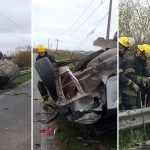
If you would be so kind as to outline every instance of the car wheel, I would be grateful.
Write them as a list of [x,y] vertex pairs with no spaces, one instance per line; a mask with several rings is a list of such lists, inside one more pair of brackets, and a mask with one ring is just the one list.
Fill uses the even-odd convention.
[[50,61],[47,57],[45,57],[35,62],[35,67],[39,75],[46,87],[49,92],[49,93],[54,101],[58,100],[57,99],[56,85],[55,80],[55,76],[54,69]]

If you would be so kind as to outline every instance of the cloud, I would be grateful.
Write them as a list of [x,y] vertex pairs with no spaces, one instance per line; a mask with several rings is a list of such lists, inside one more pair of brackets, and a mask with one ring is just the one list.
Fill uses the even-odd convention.
[[[87,35],[93,28],[94,30],[94,26],[90,28],[90,29],[83,33],[82,31],[83,31],[99,20],[103,17],[108,13],[109,4],[108,0],[100,6],[98,10],[88,19],[78,31],[73,34],[73,36],[67,36],[69,35],[78,28],[89,15],[97,8],[100,3],[100,1],[99,0],[95,0],[86,12],[75,25],[73,28],[66,33],[68,29],[75,21],[81,14],[89,4],[90,4],[91,0],[75,0],[77,1],[69,0],[57,0],[53,1],[45,0],[33,0],[33,38],[36,43],[36,44],[41,43],[45,44],[47,46],[48,37],[50,40],[50,44],[53,44],[52,48],[55,48],[56,44],[55,38],[58,38],[60,40],[59,44],[59,48],[62,49],[74,49]],[[82,49],[86,50],[97,49],[97,47],[93,47],[93,41],[99,37],[106,37],[107,24],[108,16],[100,23],[100,24],[96,31],[93,34],[87,41],[83,46]],[[117,9],[112,12],[112,13],[110,36],[112,38],[117,29]],[[117,0],[113,0],[113,9],[117,7]],[[63,40],[67,37],[69,37],[65,41]]]
[[[69,36],[72,32],[76,30],[76,29],[97,7],[100,3],[100,0],[95,0],[84,15],[78,21],[73,28],[66,32],[69,28],[81,14],[90,3],[93,0],[75,0],[77,1],[69,0],[32,0],[32,10],[33,14],[32,16],[33,36],[34,46],[39,43],[43,43],[43,44],[47,45],[48,37],[50,40],[50,44],[52,44],[52,48],[55,48],[56,44],[55,38],[59,38],[60,42],[59,43],[59,48],[64,49],[74,49],[87,35],[95,26],[89,28],[91,25],[95,23],[99,20],[108,12],[109,4],[108,0],[100,6],[98,10],[88,19],[78,31],[73,34],[73,36]],[[0,8],[0,12],[23,28],[23,29],[20,28],[0,15],[0,36],[3,38],[0,38],[0,50],[4,51],[13,50],[18,46],[30,45],[31,41],[31,0],[22,1],[18,0],[9,1],[11,0],[6,0],[1,2]],[[101,37],[106,37],[107,21],[107,17],[100,23],[98,28],[82,47],[82,49],[86,50],[97,49],[97,47],[93,47],[93,42],[96,38]],[[117,9],[112,12],[110,36],[112,38],[114,34],[117,29]],[[113,0],[113,10],[117,5],[117,0]],[[83,31],[88,28],[90,29],[84,32]]]
[[[12,0],[14,1],[6,0],[4,1],[2,1],[0,7],[0,13],[2,14],[17,24],[18,25],[16,25],[1,15],[0,16],[0,37],[1,35],[0,42],[0,50],[4,52],[8,51],[12,51],[18,46],[30,45],[31,43],[31,0],[22,1],[18,0]],[[19,25],[20,27],[16,26]]]

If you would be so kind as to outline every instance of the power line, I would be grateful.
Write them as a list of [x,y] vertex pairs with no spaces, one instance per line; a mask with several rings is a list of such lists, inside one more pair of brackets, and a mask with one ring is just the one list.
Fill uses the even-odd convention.
[[[74,37],[81,34],[82,33],[83,33],[92,27],[100,22],[102,21],[100,20],[102,20],[109,14],[107,13],[104,17],[99,20],[87,28],[83,31],[82,31],[79,33],[73,36]],[[64,39],[63,41],[65,41]],[[71,35],[71,37],[72,37],[72,36]]]
[[83,31],[80,33],[83,33],[89,29],[93,26],[99,23],[100,21],[101,23],[101,19],[102,20],[109,14],[107,13],[104,17],[93,24],[87,28]]
[[[77,53],[77,51],[79,50],[79,46],[80,46],[80,49],[83,45],[94,32],[94,30],[92,30],[91,32],[89,32],[89,34],[83,39],[83,41],[80,42],[79,44],[77,45],[75,49],[76,51],[72,54],[67,57],[70,57],[72,55],[72,57]],[[78,50],[77,49],[78,48]],[[81,45],[81,46],[80,45]]]
[[[18,38],[13,35],[9,33],[6,34],[8,34],[12,36],[13,37],[17,38],[18,40]],[[0,28],[0,32],[1,31],[4,33],[6,33],[5,31]]]
[[73,31],[67,38],[72,35],[85,23],[95,12],[103,3],[107,1],[108,0],[103,1],[102,3],[102,0],[99,6],[98,4],[98,6],[86,19]]
[[83,42],[87,39],[93,34],[94,30],[93,30],[89,32],[87,36],[83,39],[84,40],[80,42],[75,48],[76,51],[68,56],[67,58],[69,58],[72,54],[72,58],[77,52],[77,48],[83,43],[84,44],[86,42]]
[[14,37],[19,39],[20,40],[27,40],[23,38],[7,30],[1,27],[0,26],[1,31],[5,33],[9,34]]
[[[83,45],[93,33],[96,31],[97,28],[98,28],[98,26],[99,26],[102,20],[108,15],[109,12],[107,12],[107,14],[104,15],[103,18],[100,19],[98,22],[94,23],[92,26],[89,27],[89,28],[91,27],[97,23],[98,23],[92,31],[88,33],[88,35],[84,38],[83,41],[80,42],[76,47],[75,49],[76,51],[68,56],[67,58],[69,58],[72,55],[72,57],[77,53],[77,47],[79,51],[79,46],[80,46],[80,49]],[[114,10],[117,9],[118,7],[117,7],[112,10],[112,13]],[[87,29],[86,29],[87,30]],[[81,46],[80,46],[81,45]]]
[[91,2],[83,12],[77,19],[69,28],[65,33],[66,34],[76,23],[83,15],[88,9],[95,0],[92,0]]
[[[88,35],[83,39],[84,40],[79,43],[79,45],[74,49],[76,49],[81,45],[82,45],[86,42],[83,42],[85,41],[92,35],[100,24],[103,19],[108,15],[108,13],[102,18],[101,19],[99,22],[92,31],[91,30],[89,34],[88,32]],[[82,44],[82,43],[83,43],[83,44]]]
[[[94,29],[93,29],[91,34],[90,35],[90,36],[88,36],[85,40],[85,41],[82,42],[84,43],[81,43],[80,49],[88,39],[91,35],[95,32],[98,27],[103,19],[107,16],[109,12],[101,19],[101,20]],[[112,12],[117,8],[117,7],[113,9]]]
[[[109,14],[107,12],[106,16],[105,15],[103,19],[102,18],[93,24],[91,25],[83,31],[81,31],[81,32],[76,34],[76,35],[70,37],[76,37],[74,36],[80,35],[80,34],[85,32],[92,27],[100,22],[102,21],[100,20],[102,20]],[[119,7],[116,7],[116,8],[112,10],[112,12],[116,9]],[[67,40],[69,36],[68,37],[63,40],[63,41]]]
[[[90,28],[96,24],[98,24],[101,20],[102,19],[99,20],[93,24],[83,31],[81,33],[85,32],[86,31]],[[116,9],[119,7],[117,7],[113,9],[112,12]],[[104,18],[109,14],[107,13],[105,17],[104,15]]]
[[[8,35],[18,39],[19,38],[13,35],[14,34],[7,33]],[[4,34],[5,33],[7,32],[3,32],[5,31],[0,28],[0,32],[1,30]],[[19,40],[24,43],[20,38]]]
[[[99,20],[99,22],[92,31],[90,31],[86,37],[77,45],[75,49],[77,53],[77,47],[79,51],[79,47],[80,49],[90,37],[96,30],[100,24],[103,19],[107,16],[109,12],[104,16],[104,17]],[[117,7],[112,10],[113,12]],[[75,53],[74,54],[75,56]]]
[[93,31],[93,30],[89,32],[87,36],[82,40],[84,41],[82,41],[76,46],[75,50],[77,50],[78,47],[83,43],[84,43],[85,40],[89,38],[88,37],[92,35]]
[[[16,37],[16,36],[12,34],[7,32],[1,28],[0,29],[3,33],[6,33],[10,36],[14,37],[18,39],[18,37]],[[19,39],[20,41],[20,38]]]
[[21,29],[28,33],[30,33],[28,31],[16,23],[12,20],[7,17],[1,13],[0,14],[2,16],[17,26]]
[[[106,14],[100,19],[95,27],[85,38],[81,43],[80,41],[80,44],[75,48],[79,47],[80,45],[83,46],[83,45],[88,39],[96,30],[105,17],[108,15],[109,12],[107,12],[107,14]],[[117,9],[117,7],[113,9],[112,12],[116,9]],[[94,25],[93,23],[92,27]],[[83,43],[83,44],[82,45],[82,43]],[[80,47],[80,48],[81,48],[81,47]]]

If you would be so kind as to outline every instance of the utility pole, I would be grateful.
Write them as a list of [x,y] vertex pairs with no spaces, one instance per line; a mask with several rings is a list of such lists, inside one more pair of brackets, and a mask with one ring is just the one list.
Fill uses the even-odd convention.
[[56,37],[56,43],[57,41],[56,46],[56,53],[58,49],[58,43],[59,41]]
[[49,49],[49,37],[48,39],[48,51]]
[[112,0],[110,0],[109,10],[108,21],[107,28],[106,41],[106,47],[107,49],[109,39],[110,31],[111,17],[112,4]]
[[52,47],[52,44],[50,44],[50,51]]

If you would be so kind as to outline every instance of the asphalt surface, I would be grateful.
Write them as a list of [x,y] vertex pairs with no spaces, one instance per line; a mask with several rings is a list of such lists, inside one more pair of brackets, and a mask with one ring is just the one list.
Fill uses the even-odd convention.
[[0,150],[30,150],[31,148],[31,81],[29,81],[24,84],[12,90],[2,94],[1,96],[0,94]]

